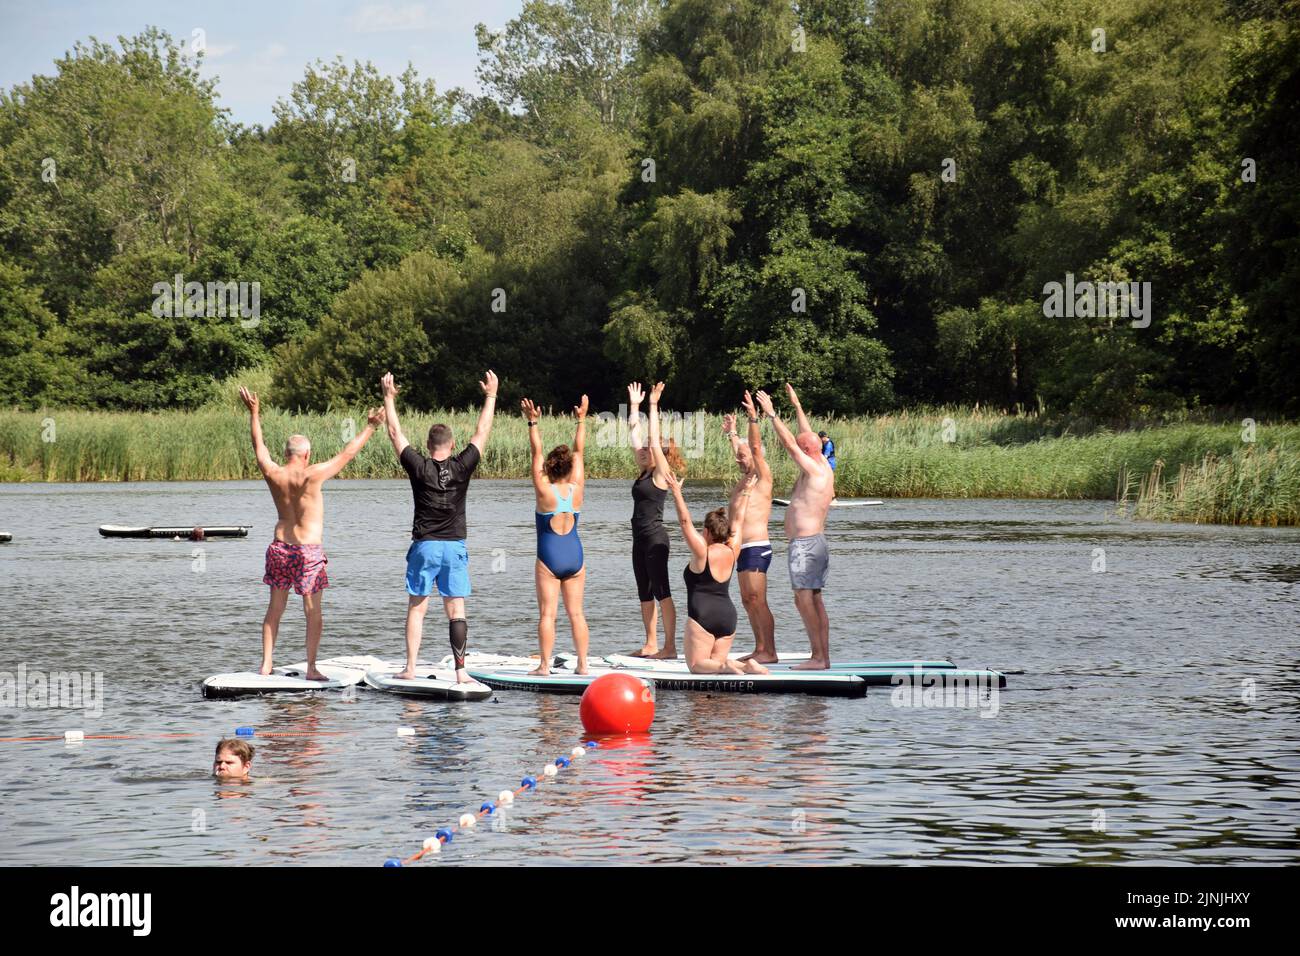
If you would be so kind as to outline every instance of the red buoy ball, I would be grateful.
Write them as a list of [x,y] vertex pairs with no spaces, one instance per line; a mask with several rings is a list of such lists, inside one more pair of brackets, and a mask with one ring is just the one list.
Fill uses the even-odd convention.
[[580,717],[585,730],[592,734],[621,734],[642,733],[647,732],[654,718],[654,697],[652,688],[648,683],[628,674],[611,673],[595,678],[583,693],[580,705]]

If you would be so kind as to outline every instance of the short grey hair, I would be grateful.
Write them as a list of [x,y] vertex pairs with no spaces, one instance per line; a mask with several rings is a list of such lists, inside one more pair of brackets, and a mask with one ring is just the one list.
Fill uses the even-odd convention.
[[285,459],[296,456],[305,456],[311,451],[311,444],[307,436],[296,434],[291,436],[286,440],[285,449]]

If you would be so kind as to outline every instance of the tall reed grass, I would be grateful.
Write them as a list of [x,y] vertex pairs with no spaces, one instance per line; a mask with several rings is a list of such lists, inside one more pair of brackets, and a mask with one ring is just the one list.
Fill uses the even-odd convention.
[[1164,480],[1165,461],[1157,461],[1148,474],[1121,477],[1121,505],[1141,519],[1208,523],[1289,526],[1300,524],[1300,456],[1292,446],[1281,445],[1265,448],[1249,445],[1233,450],[1226,456],[1208,452],[1199,462],[1179,464],[1176,479]]

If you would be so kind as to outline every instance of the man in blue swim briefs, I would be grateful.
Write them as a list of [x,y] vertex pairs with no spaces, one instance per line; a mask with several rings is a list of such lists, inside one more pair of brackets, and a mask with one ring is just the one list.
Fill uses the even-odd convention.
[[451,428],[443,423],[431,426],[428,437],[429,458],[419,453],[402,434],[394,401],[399,390],[390,372],[382,380],[388,434],[401,464],[409,476],[414,499],[414,516],[411,545],[407,553],[406,585],[408,596],[406,627],[406,668],[394,676],[399,679],[414,679],[428,599],[436,585],[449,622],[449,635],[458,682],[469,682],[465,666],[468,627],[465,615],[465,599],[471,593],[466,542],[465,502],[469,483],[487,443],[493,421],[499,378],[490,369],[480,385],[486,397],[470,442],[461,452],[453,454],[454,438]]
[[743,405],[748,418],[747,441],[742,441],[736,430],[736,415],[724,416],[724,433],[730,440],[736,462],[746,475],[753,473],[758,477],[751,491],[741,538],[741,548],[736,566],[741,598],[755,638],[755,650],[740,659],[768,663],[777,663],[774,617],[767,602],[768,571],[773,554],[768,529],[772,504],[773,476],[766,459],[760,431],[760,419],[749,391],[745,391]]

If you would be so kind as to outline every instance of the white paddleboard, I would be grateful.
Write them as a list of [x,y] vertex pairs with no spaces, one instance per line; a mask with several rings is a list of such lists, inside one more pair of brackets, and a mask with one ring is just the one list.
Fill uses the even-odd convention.
[[[879,506],[884,504],[883,500],[873,499],[836,499],[831,502],[830,508],[841,508],[871,506]],[[781,506],[789,506],[791,500],[780,498],[773,498],[773,504]]]
[[219,699],[270,693],[305,692],[324,690],[339,690],[361,683],[368,669],[384,664],[381,659],[370,656],[346,656],[317,661],[318,670],[330,679],[325,681],[309,680],[305,677],[307,666],[306,662],[275,668],[272,674],[264,675],[254,672],[235,672],[213,675],[202,682],[202,691],[204,698]]
[[375,689],[393,693],[439,700],[458,701],[485,700],[492,696],[492,688],[476,681],[462,683],[457,681],[454,669],[449,665],[445,667],[436,667],[426,664],[418,664],[414,671],[416,677],[408,679],[400,679],[394,676],[404,668],[404,662],[391,662],[369,669],[364,676],[365,685]]

